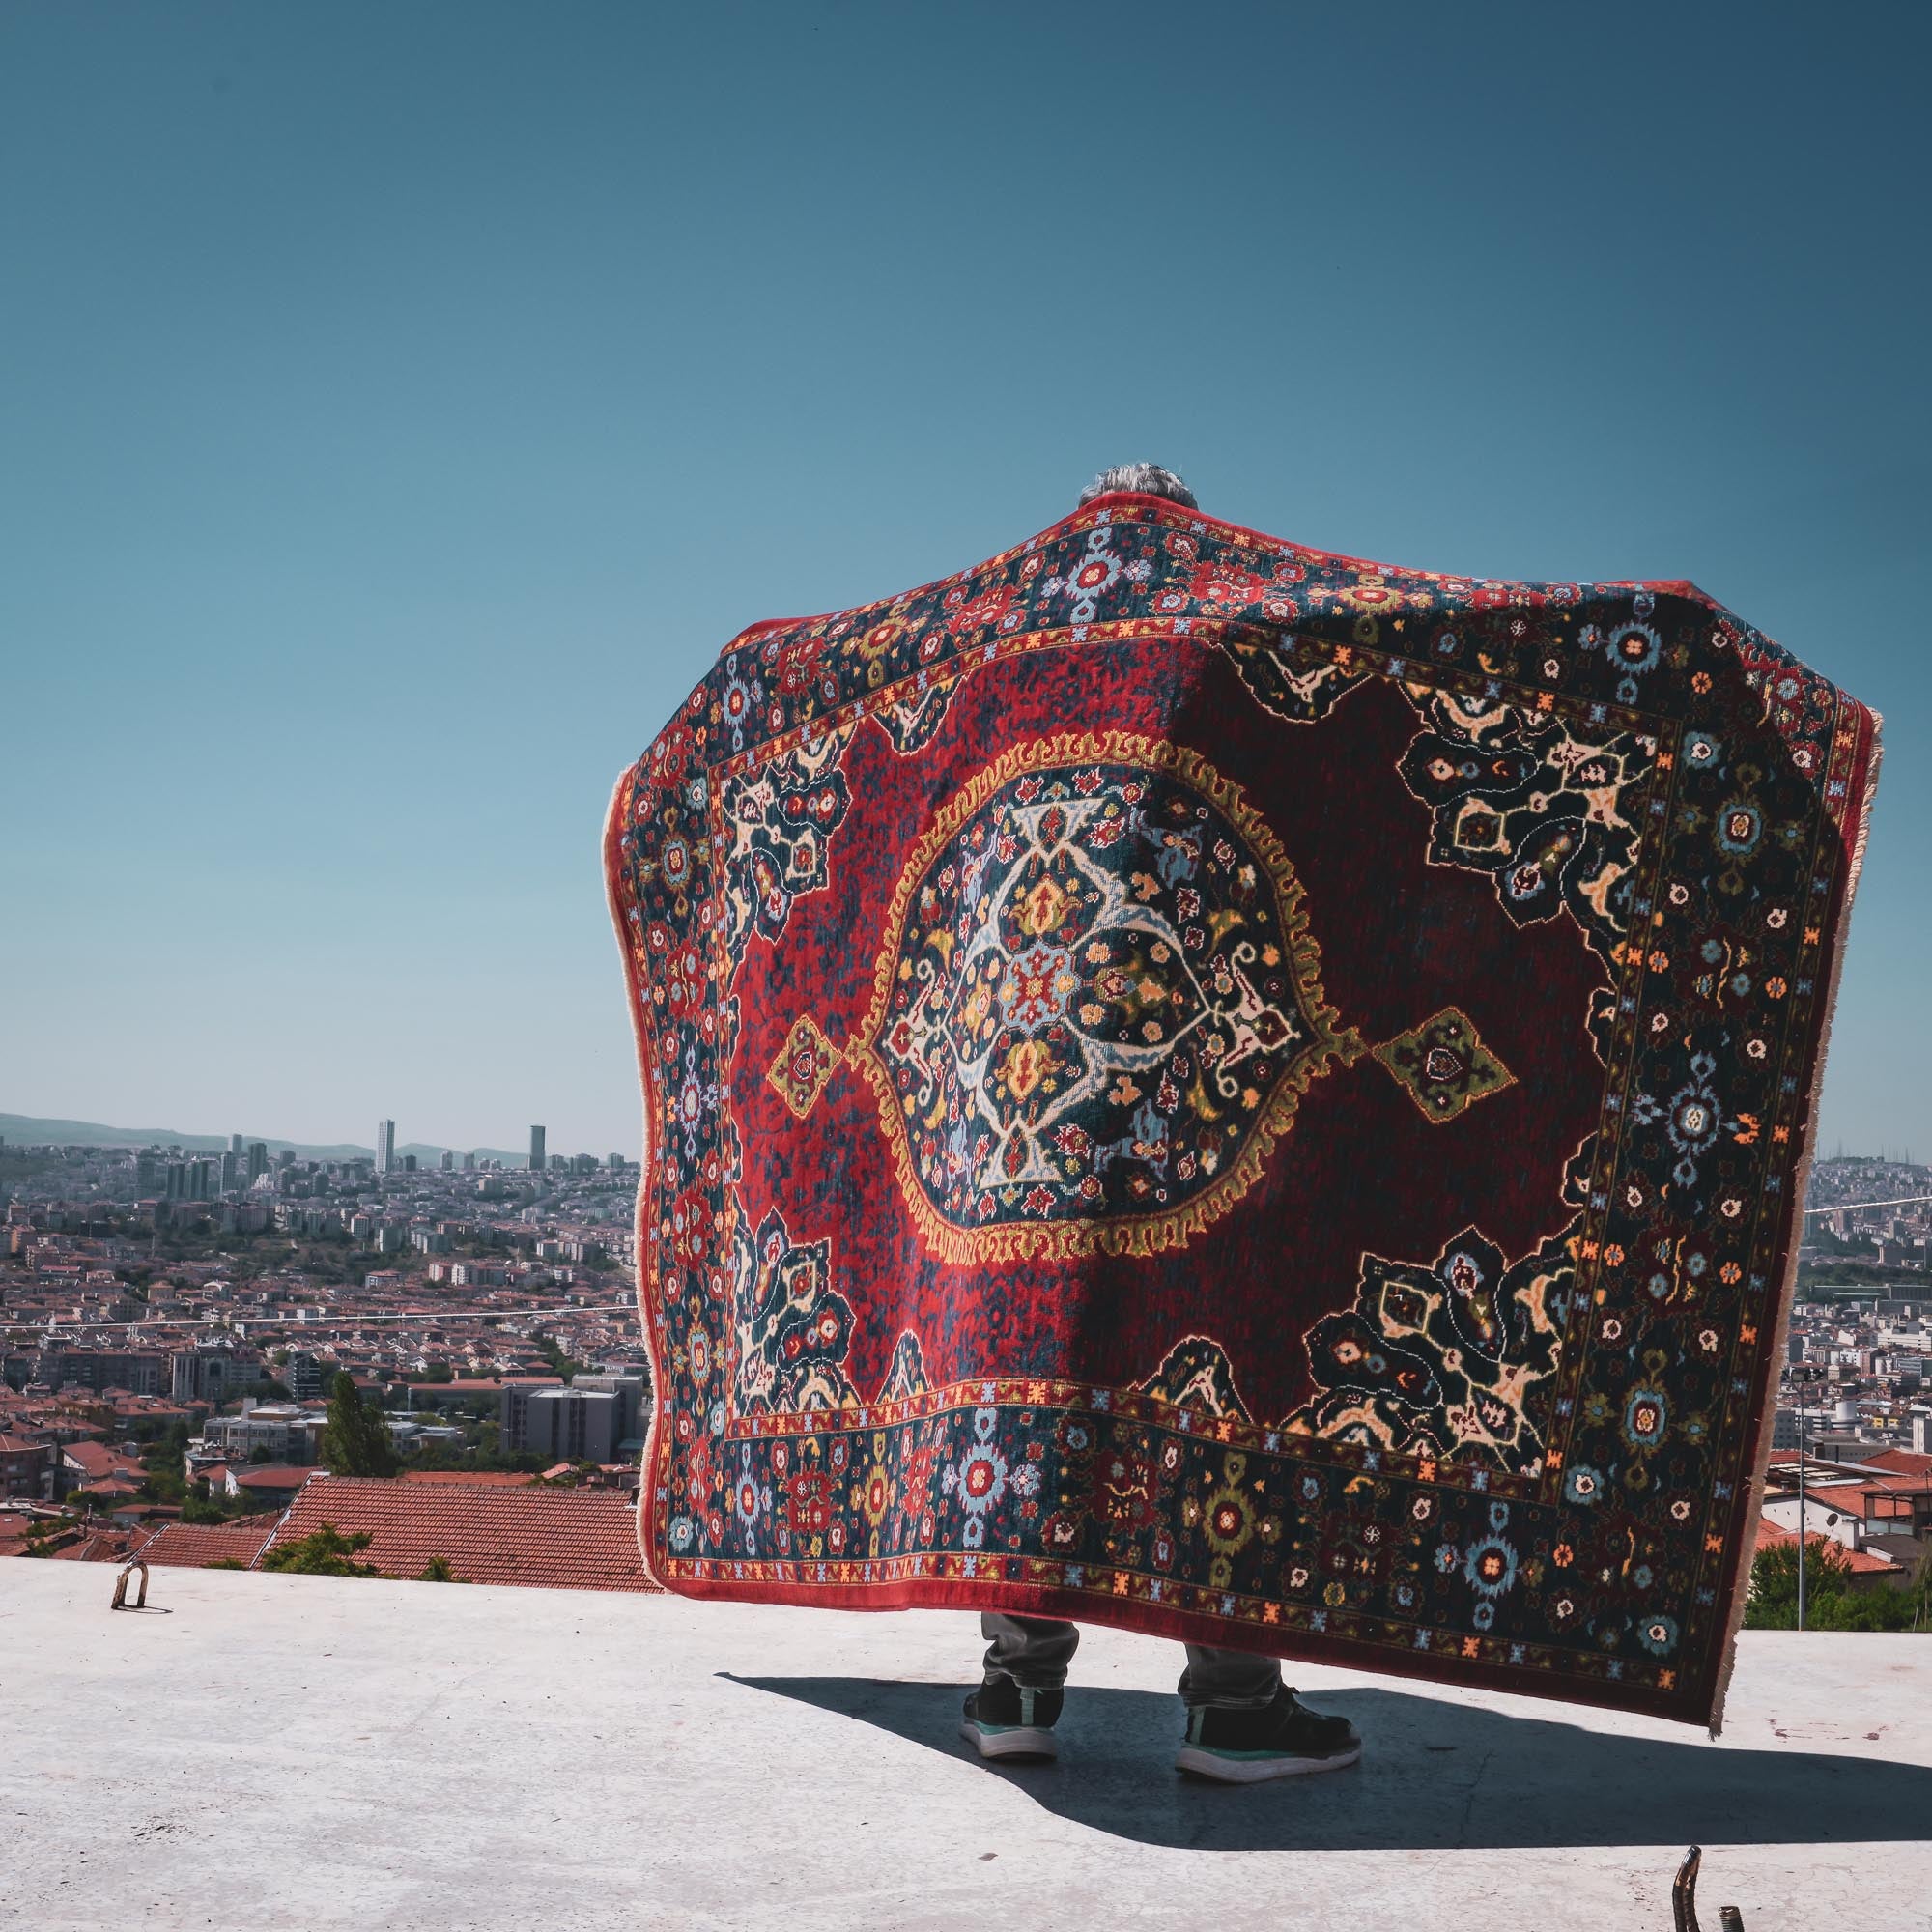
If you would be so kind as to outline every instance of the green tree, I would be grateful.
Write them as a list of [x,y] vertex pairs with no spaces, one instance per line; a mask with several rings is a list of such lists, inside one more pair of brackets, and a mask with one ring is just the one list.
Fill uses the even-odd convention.
[[[1932,1565],[1927,1565],[1914,1582],[1887,1582],[1864,1590],[1852,1588],[1850,1564],[1835,1543],[1816,1536],[1808,1544],[1806,1559],[1806,1629],[1818,1631],[1854,1632],[1932,1632]],[[1795,1542],[1759,1549],[1754,1559],[1745,1622],[1748,1629],[1797,1629],[1797,1547]]]
[[373,1540],[373,1532],[358,1532],[346,1536],[333,1525],[326,1522],[308,1536],[272,1548],[260,1560],[259,1569],[294,1574],[355,1577],[375,1577],[382,1574],[375,1565],[354,1562],[355,1553],[366,1548]]
[[144,1473],[143,1492],[147,1500],[173,1505],[184,1500],[186,1491],[184,1457],[188,1437],[185,1423],[178,1421],[161,1440],[145,1445],[141,1459]]
[[568,1355],[555,1337],[545,1335],[537,1339],[536,1345],[553,1372],[558,1376],[567,1383],[572,1382],[578,1374],[590,1372],[588,1366]]
[[363,1400],[348,1372],[339,1370],[332,1384],[327,1422],[319,1440],[318,1454],[321,1464],[334,1475],[354,1477],[394,1477],[400,1462],[380,1409]]
[[[1795,1541],[1760,1548],[1754,1557],[1746,1615],[1747,1628],[1796,1629],[1797,1623],[1798,1547]],[[1841,1552],[1828,1539],[1813,1537],[1808,1544],[1806,1557],[1807,1625],[1820,1626],[1820,1613],[1826,1602],[1847,1592],[1850,1569]]]
[[433,1555],[416,1580],[449,1583],[457,1583],[465,1580],[455,1576],[447,1559],[440,1555]]

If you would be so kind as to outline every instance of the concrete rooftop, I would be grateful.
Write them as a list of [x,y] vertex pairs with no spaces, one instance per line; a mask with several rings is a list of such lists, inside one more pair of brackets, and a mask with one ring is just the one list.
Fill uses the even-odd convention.
[[1184,1783],[1174,1771],[1176,1647],[1096,1630],[1082,1647],[1058,1766],[989,1771],[954,1743],[958,1698],[977,1674],[977,1622],[953,1612],[889,1616],[697,1605],[653,1596],[156,1570],[144,1614],[110,1613],[111,1567],[14,1560],[0,1567],[0,1922],[49,1931],[117,1925],[271,1928],[745,1927],[837,1932],[865,1927],[1094,1928],[1147,1924],[1402,1932],[1437,1926],[1668,1932],[1668,1882],[1687,1842],[1704,1842],[1703,1923],[1735,1901],[1749,1932],[1932,1926],[1932,1636],[1747,1634],[1723,1741],[1662,1723],[1301,1666],[1303,1692],[1354,1718],[1367,1742],[1358,1770],[1237,1791]]

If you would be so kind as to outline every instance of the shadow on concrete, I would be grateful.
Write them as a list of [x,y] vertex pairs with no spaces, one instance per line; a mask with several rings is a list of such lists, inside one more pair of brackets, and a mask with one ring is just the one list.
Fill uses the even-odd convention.
[[1776,1844],[1922,1840],[1932,1812],[1932,1769],[1874,1759],[1605,1735],[1559,1721],[1502,1714],[1374,1688],[1323,1691],[1318,1707],[1350,1716],[1366,1741],[1361,1765],[1336,1774],[1249,1787],[1212,1787],[1170,1769],[1180,1731],[1178,1700],[1147,1691],[1072,1687],[1059,1729],[1063,1757],[1049,1764],[984,1766],[957,1738],[964,1688],[838,1677],[756,1677],[719,1673],[732,1682],[847,1717],[982,1768],[1063,1818],[1143,1844],[1220,1850],[1533,1849],[1687,1843]]

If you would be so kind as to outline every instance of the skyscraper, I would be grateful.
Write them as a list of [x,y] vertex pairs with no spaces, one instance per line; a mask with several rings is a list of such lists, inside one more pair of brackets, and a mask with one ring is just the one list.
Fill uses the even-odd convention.
[[546,1170],[546,1130],[543,1125],[532,1124],[529,1131],[529,1171],[541,1173]]
[[440,1155],[440,1167],[442,1172],[453,1172],[455,1167],[455,1155],[453,1150],[444,1150]]
[[387,1174],[393,1171],[395,1166],[395,1123],[391,1119],[379,1122],[377,1136],[376,1170],[378,1174]]
[[240,1133],[233,1133],[230,1137],[229,1152],[239,1156],[244,1151],[244,1136]]
[[268,1171],[269,1162],[266,1143],[257,1141],[248,1145],[247,1152],[247,1177],[250,1182]]

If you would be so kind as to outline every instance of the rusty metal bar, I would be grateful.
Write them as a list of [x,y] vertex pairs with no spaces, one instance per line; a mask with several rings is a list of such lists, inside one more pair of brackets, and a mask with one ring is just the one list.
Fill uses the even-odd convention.
[[[149,1577],[149,1565],[139,1557],[131,1557],[118,1574],[110,1608],[114,1610],[129,1608],[137,1610],[145,1607]],[[136,1601],[130,1606],[126,1600],[128,1577],[136,1569],[141,1574]]]

